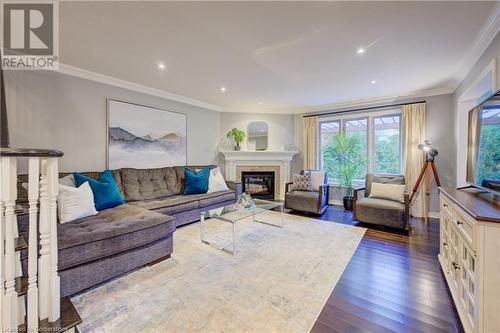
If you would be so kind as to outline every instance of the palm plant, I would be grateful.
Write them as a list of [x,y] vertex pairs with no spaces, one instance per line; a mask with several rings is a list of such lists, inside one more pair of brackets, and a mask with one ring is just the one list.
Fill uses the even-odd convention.
[[354,177],[362,167],[364,167],[366,162],[360,153],[362,150],[362,146],[361,137],[354,135],[347,135],[341,132],[333,135],[323,150],[323,155],[324,159],[329,161],[331,165],[335,168],[334,176],[339,178],[340,185],[346,188],[346,194],[348,197],[352,197],[352,181]]

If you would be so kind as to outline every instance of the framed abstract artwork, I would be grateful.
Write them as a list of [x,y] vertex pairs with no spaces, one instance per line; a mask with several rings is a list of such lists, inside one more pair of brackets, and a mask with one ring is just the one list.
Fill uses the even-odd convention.
[[132,168],[155,168],[171,166],[182,166],[187,164],[187,118],[185,114],[113,99],[107,99],[107,169]]

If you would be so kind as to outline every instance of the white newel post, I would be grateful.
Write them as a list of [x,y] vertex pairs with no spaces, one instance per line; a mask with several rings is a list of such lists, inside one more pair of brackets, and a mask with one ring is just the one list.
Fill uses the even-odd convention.
[[39,323],[38,318],[38,288],[37,284],[38,262],[38,229],[37,222],[39,191],[40,169],[40,160],[37,156],[29,159],[29,185],[28,189],[29,211],[29,230],[28,253],[28,289],[27,294],[28,302],[27,315],[28,319],[27,322],[28,332],[37,332]]
[[16,157],[1,157],[1,200],[4,206],[4,224],[1,228],[5,230],[4,238],[5,244],[2,263],[4,264],[5,288],[5,293],[2,306],[3,315],[2,322],[3,328],[9,331],[17,331],[18,325],[18,296],[15,287],[16,268],[15,257],[16,259],[14,241],[17,228],[17,221],[15,213],[15,203],[17,196],[17,161]]
[[[56,150],[4,148],[0,148],[0,332],[17,332],[20,325],[28,332],[38,332],[40,328],[40,320],[47,320],[52,323],[60,319],[60,281],[58,273],[57,212],[58,178],[58,158],[64,154]],[[17,170],[17,159],[28,158],[28,227],[27,286],[26,295],[21,296],[16,289],[16,278],[23,275],[20,257],[21,250],[16,251],[16,239],[19,237],[16,212],[16,206],[18,179]],[[27,235],[22,235],[25,240]]]
[[40,220],[39,224],[40,242],[40,252],[38,261],[39,273],[39,317],[41,320],[49,318],[50,298],[50,281],[51,271],[50,248],[50,203],[48,187],[48,172],[47,159],[43,158],[41,161],[40,196],[40,212],[39,216]]
[[60,279],[58,275],[58,249],[57,226],[57,206],[58,184],[58,158],[47,158],[47,177],[50,207],[49,219],[50,229],[49,228],[50,236],[50,269],[51,273],[50,280],[50,297],[49,320],[51,323],[60,318]]

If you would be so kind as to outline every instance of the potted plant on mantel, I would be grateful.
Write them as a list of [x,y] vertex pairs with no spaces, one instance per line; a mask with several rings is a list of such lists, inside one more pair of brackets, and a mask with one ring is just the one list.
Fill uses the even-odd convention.
[[362,149],[361,138],[356,135],[345,135],[345,133],[338,133],[333,135],[331,139],[326,146],[324,150],[324,154],[325,164],[330,166],[332,170],[330,174],[334,174],[334,178],[338,178],[341,187],[345,188],[346,192],[343,201],[344,209],[349,210],[353,210],[353,192],[352,181],[357,172],[364,166],[366,165],[366,160],[361,156]]
[[228,132],[227,135],[228,138],[232,138],[235,141],[236,145],[234,148],[235,151],[240,151],[241,149],[241,142],[245,139],[246,135],[244,131],[236,128],[234,128]]

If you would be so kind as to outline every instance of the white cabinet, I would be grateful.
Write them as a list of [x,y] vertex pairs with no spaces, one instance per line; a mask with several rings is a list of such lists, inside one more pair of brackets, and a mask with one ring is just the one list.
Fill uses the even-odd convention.
[[[487,221],[479,220],[463,205],[459,202],[455,196],[449,195],[445,190],[441,190],[440,201],[440,249],[439,260],[463,326],[466,332],[500,333],[500,223],[491,220]],[[497,209],[498,216],[500,219],[500,214]]]

